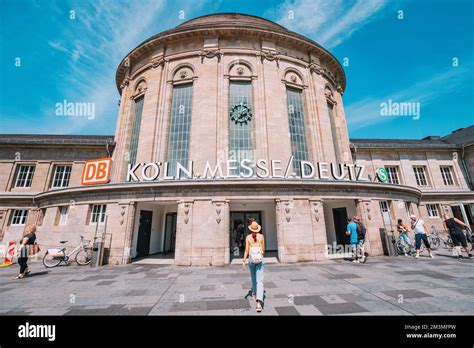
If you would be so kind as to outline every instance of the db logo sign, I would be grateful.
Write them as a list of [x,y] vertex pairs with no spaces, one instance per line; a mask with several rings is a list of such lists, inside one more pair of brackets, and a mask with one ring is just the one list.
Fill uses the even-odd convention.
[[81,185],[103,184],[110,182],[110,175],[112,159],[110,158],[103,158],[101,159],[89,160],[85,162],[85,163],[82,175],[82,180]]

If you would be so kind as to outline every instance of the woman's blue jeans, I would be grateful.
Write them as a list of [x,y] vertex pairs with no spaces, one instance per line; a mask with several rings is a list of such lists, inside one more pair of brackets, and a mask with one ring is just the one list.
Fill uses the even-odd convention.
[[263,282],[264,278],[264,263],[263,259],[262,262],[257,264],[253,263],[249,260],[249,269],[251,277],[252,289],[252,294],[256,294],[256,299],[262,302],[263,302],[264,286]]

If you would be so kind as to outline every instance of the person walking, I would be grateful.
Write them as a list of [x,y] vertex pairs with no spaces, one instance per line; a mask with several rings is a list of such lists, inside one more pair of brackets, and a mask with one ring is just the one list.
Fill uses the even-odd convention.
[[256,311],[261,312],[263,308],[264,286],[263,282],[264,276],[264,260],[265,244],[264,237],[260,232],[262,227],[254,220],[248,227],[250,233],[246,238],[245,245],[245,249],[243,261],[243,269],[246,270],[246,264],[248,263],[250,272],[252,288],[252,296],[256,301]]
[[466,237],[463,232],[461,228],[468,228],[468,226],[463,222],[456,218],[448,216],[450,215],[445,213],[444,218],[444,225],[446,230],[450,235],[452,240],[455,247],[456,253],[458,258],[461,259],[463,258],[461,250],[461,244],[469,258],[473,257],[469,250],[467,243]]
[[346,234],[350,236],[350,243],[353,254],[353,262],[355,263],[359,263],[357,251],[359,243],[357,232],[357,225],[353,217],[349,218],[348,217],[348,222],[346,232]]
[[[399,234],[400,239],[402,243],[402,245],[403,251],[405,256],[410,256],[408,255],[412,253],[413,246],[408,235],[409,229],[407,225],[403,223],[403,219],[398,219],[397,224],[397,230]],[[407,250],[408,247],[408,252]]]
[[[34,255],[30,251],[30,246],[35,245],[36,239],[36,226],[32,224],[26,226],[24,235],[20,242],[20,249],[19,251],[20,255],[18,258],[18,262],[20,266],[20,272],[18,276],[13,279],[21,279],[30,274],[27,263],[29,254]],[[39,251],[39,246],[37,249],[35,253]]]
[[415,244],[416,254],[415,258],[418,259],[420,254],[421,242],[423,242],[427,250],[430,257],[434,258],[432,251],[431,246],[428,239],[428,233],[429,229],[425,222],[421,219],[419,219],[414,215],[410,215],[411,223],[411,227],[414,231],[415,235]]
[[357,227],[358,245],[361,251],[361,258],[360,262],[365,263],[368,256],[368,254],[365,250],[366,241],[367,235],[367,230],[363,223],[362,222],[360,217],[355,215],[354,220],[355,224],[356,223]]

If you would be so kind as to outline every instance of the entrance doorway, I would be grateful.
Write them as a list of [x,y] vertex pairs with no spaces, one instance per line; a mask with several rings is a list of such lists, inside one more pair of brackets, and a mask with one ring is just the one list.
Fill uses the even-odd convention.
[[137,249],[136,248],[137,253],[137,257],[142,257],[148,255],[150,250],[150,238],[151,234],[152,220],[153,212],[146,210],[140,210],[139,226],[138,230]]
[[249,224],[253,219],[262,226],[262,232],[264,229],[261,211],[244,211],[240,212],[231,212],[230,227],[230,242],[231,258],[242,258],[245,248],[245,239],[249,232],[248,227]]
[[163,251],[165,254],[168,253],[174,253],[175,249],[176,233],[176,229],[177,213],[167,213],[165,219],[165,232],[163,244]]
[[336,243],[339,245],[345,245],[350,244],[350,237],[346,235],[347,225],[347,221],[348,215],[346,207],[342,207],[338,208],[333,208],[332,210],[333,214],[334,226],[336,238]]

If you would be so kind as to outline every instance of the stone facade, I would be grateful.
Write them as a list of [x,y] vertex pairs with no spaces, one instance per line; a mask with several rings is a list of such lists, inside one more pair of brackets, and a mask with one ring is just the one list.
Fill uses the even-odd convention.
[[[234,244],[233,231],[238,218],[255,214],[260,217],[269,250],[275,252],[280,262],[318,261],[328,258],[328,244],[344,239],[336,213],[361,216],[368,229],[369,251],[373,256],[383,254],[383,244],[379,230],[392,231],[398,218],[407,219],[407,207],[441,229],[441,218],[428,218],[426,204],[437,204],[440,210],[461,204],[465,215],[474,204],[463,156],[472,156],[472,146],[465,149],[458,144],[432,143],[426,148],[415,146],[383,147],[388,141],[349,140],[342,98],[346,82],[343,68],[331,54],[315,42],[262,18],[236,14],[222,14],[197,18],[151,38],[130,52],[119,65],[116,76],[117,86],[121,97],[116,130],[114,137],[72,136],[0,136],[0,237],[4,243],[21,238],[25,223],[38,224],[38,239],[45,250],[63,239],[76,243],[80,235],[104,238],[110,264],[127,263],[138,257],[169,252],[177,265],[224,265],[242,254]],[[232,83],[250,83],[252,116],[250,121],[254,158],[286,162],[294,154],[290,126],[287,90],[298,91],[301,95],[307,158],[311,162],[363,164],[372,180],[304,180],[296,178],[200,179],[207,163],[225,168],[230,155],[229,90]],[[172,131],[173,95],[182,86],[193,86],[187,150],[188,159],[194,161],[194,180],[127,182],[128,164],[141,162],[161,163],[169,161]],[[84,160],[111,157],[113,161],[111,184],[80,186]],[[400,180],[399,184],[388,184],[375,181],[375,169],[386,166],[398,166]],[[53,187],[52,182],[60,165],[70,166],[70,179],[64,187]],[[31,165],[35,167],[31,185],[17,185],[20,165]],[[413,173],[413,165],[425,167],[429,185],[420,188]],[[445,188],[439,166],[451,166],[455,184]],[[391,212],[383,217],[380,202],[386,202]],[[28,210],[25,220],[18,219],[18,210]],[[97,210],[104,205],[104,221],[97,217]]]

